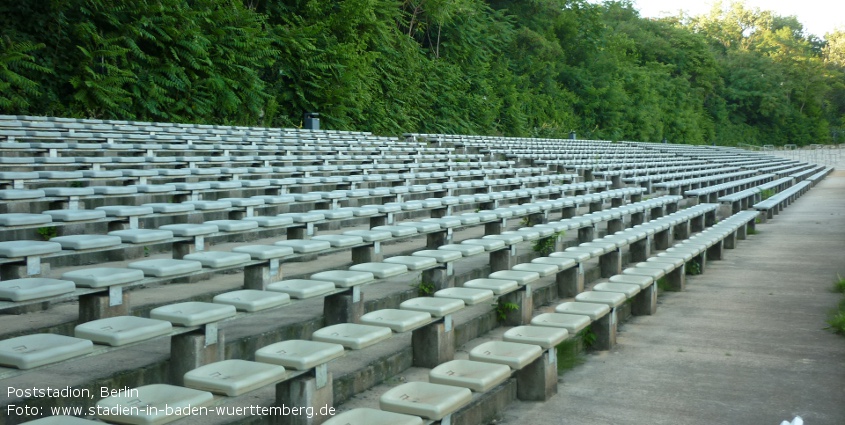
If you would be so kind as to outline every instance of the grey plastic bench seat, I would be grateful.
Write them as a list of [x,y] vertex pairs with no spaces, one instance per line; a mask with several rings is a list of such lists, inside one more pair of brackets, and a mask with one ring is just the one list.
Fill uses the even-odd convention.
[[518,244],[524,240],[523,235],[519,234],[515,234],[510,234],[488,235],[482,237],[482,239],[497,240],[501,241],[508,245]]
[[255,357],[256,361],[280,365],[290,369],[301,370],[307,370],[328,362],[334,359],[341,357],[345,354],[344,347],[339,344],[305,340],[288,340],[269,345],[261,348],[255,352]]
[[331,271],[326,271],[315,273],[310,276],[311,280],[325,281],[332,282],[336,287],[343,288],[347,288],[372,282],[375,278],[373,274],[374,273],[357,271],[337,270],[329,270]]
[[207,190],[211,188],[210,184],[207,182],[195,182],[191,183],[173,183],[175,190],[184,191]]
[[573,259],[569,258],[553,257],[539,257],[531,260],[531,264],[555,265],[558,269],[558,271],[566,270],[573,267],[577,265],[577,261]]
[[89,268],[71,271],[67,272],[62,275],[62,279],[72,281],[77,287],[88,287],[95,288],[116,285],[121,285],[138,281],[144,279],[144,273],[140,270],[124,268],[103,267],[105,268]]
[[578,263],[582,263],[592,258],[593,256],[590,252],[582,251],[580,252],[566,251],[564,252],[554,252],[549,254],[549,257],[554,258],[572,259]]
[[498,236],[521,236],[524,241],[533,241],[539,239],[541,236],[541,232],[533,230],[517,230],[515,231],[507,231],[503,232]]
[[609,282],[639,285],[641,289],[645,289],[652,285],[654,281],[653,277],[648,276],[644,276],[630,275],[620,274],[622,275],[616,275],[609,278]]
[[6,189],[4,190],[0,190],[0,200],[12,200],[35,199],[42,198],[46,196],[43,190],[37,189],[32,190],[20,189]]
[[294,202],[294,197],[290,195],[257,195],[250,198],[253,198],[263,200],[267,204],[283,204],[290,203]]
[[202,263],[195,261],[167,259],[155,259],[153,260],[144,260],[128,264],[129,268],[140,270],[147,276],[162,277],[166,277],[194,272],[202,270]]
[[173,232],[174,236],[185,237],[202,236],[218,232],[219,230],[218,226],[213,224],[171,224],[169,225],[163,225],[159,227],[159,230],[167,230]]
[[494,294],[499,295],[512,291],[518,288],[519,286],[518,282],[513,280],[494,279],[486,278],[482,278],[480,279],[473,279],[464,283],[462,287],[469,288],[491,290]]
[[207,211],[227,209],[232,207],[231,202],[225,201],[186,201],[182,204],[193,205],[196,210]]
[[326,250],[331,248],[331,244],[327,241],[313,240],[304,240],[295,239],[291,240],[287,240],[275,242],[274,245],[288,247],[292,248],[297,253],[311,253]]
[[377,231],[383,231],[390,232],[393,237],[401,237],[414,235],[418,233],[417,228],[411,226],[399,225],[387,225],[383,226],[377,226],[372,228],[372,230]]
[[243,186],[241,181],[215,181],[209,183],[212,189],[235,189],[240,188]]
[[591,321],[596,321],[610,312],[610,307],[604,304],[581,302],[564,302],[555,307],[555,312],[560,313],[588,316]]
[[81,250],[102,248],[120,245],[122,240],[119,236],[101,235],[72,235],[70,236],[62,236],[51,238],[51,242],[59,243],[63,249],[74,250]]
[[283,366],[237,359],[229,359],[205,365],[190,371],[184,374],[184,385],[187,387],[233,397],[241,395],[245,393],[283,380],[287,374]]
[[464,302],[467,306],[479,304],[493,299],[494,295],[493,291],[485,289],[478,289],[462,287],[454,287],[442,289],[434,293],[434,297],[459,299]]
[[608,252],[610,252],[603,247],[595,246],[578,246],[574,247],[565,248],[564,252],[569,253],[584,254],[588,254],[591,258],[600,256]]
[[344,235],[359,236],[366,242],[374,242],[386,240],[392,238],[392,233],[387,231],[365,230],[352,230],[343,232]]
[[97,210],[101,210],[105,212],[107,217],[127,217],[147,215],[154,213],[153,208],[146,206],[103,206],[95,208]]
[[43,190],[47,196],[61,197],[78,196],[83,196],[94,195],[93,189],[86,187],[75,188],[73,187],[49,187],[40,189]]
[[379,279],[383,279],[402,274],[408,272],[408,268],[404,265],[394,263],[378,262],[370,262],[366,263],[362,263],[351,266],[348,270],[355,271],[369,272]]
[[486,252],[485,251],[484,247],[479,245],[465,244],[446,244],[448,245],[443,245],[437,248],[439,250],[456,251],[461,253],[463,257],[468,257]]
[[260,227],[256,221],[248,220],[211,220],[203,223],[217,226],[219,231],[232,232],[236,232],[250,230]]
[[400,309],[418,311],[428,313],[434,317],[442,317],[460,310],[465,307],[464,303],[461,299],[421,297],[417,297],[405,301],[400,304]]
[[0,214],[0,226],[20,226],[44,224],[52,222],[52,217],[48,215],[44,214],[13,213],[12,213],[7,213],[3,214]]
[[398,333],[405,332],[414,329],[431,322],[432,317],[429,313],[417,311],[394,309],[381,309],[365,314],[360,318],[360,322],[366,325],[381,326],[385,326]]
[[399,425],[423,425],[423,420],[419,417],[369,408],[356,408],[351,410],[340,413],[323,422],[323,425]]
[[427,233],[436,231],[441,229],[440,223],[418,222],[405,222],[403,223],[397,223],[395,227],[408,227],[414,229],[420,233]]
[[323,281],[303,279],[290,279],[269,284],[266,288],[268,291],[281,292],[288,294],[291,298],[302,299],[311,298],[335,290],[334,283],[327,281]]
[[555,274],[559,271],[559,267],[553,264],[531,263],[524,263],[522,264],[518,264],[512,267],[512,271],[528,272],[532,272],[536,273],[541,277],[545,277],[550,275]]
[[629,299],[633,297],[642,290],[639,284],[631,284],[612,282],[604,282],[595,285],[592,287],[592,291],[601,292],[607,292],[622,293]]
[[470,389],[425,382],[409,382],[390,389],[381,396],[379,400],[380,409],[398,413],[418,416],[434,420],[439,420],[454,412],[471,401],[472,395]]
[[516,281],[518,285],[522,286],[538,280],[540,278],[540,274],[536,272],[507,270],[503,270],[492,273],[487,277],[490,279],[498,279],[503,280]]
[[324,219],[331,220],[338,220],[352,218],[354,215],[353,211],[336,209],[335,210],[321,209],[315,209],[310,212],[313,213],[322,214],[324,217]]
[[22,369],[29,369],[87,354],[93,350],[93,343],[89,340],[54,334],[44,334],[40,333],[11,338],[0,341],[0,365]]
[[0,242],[0,256],[7,258],[24,257],[45,255],[58,252],[62,249],[61,245],[55,242],[37,241],[20,240],[16,241],[10,241]]
[[47,214],[51,216],[54,221],[68,222],[73,221],[94,220],[107,217],[104,211],[79,209],[80,210],[53,210],[43,211],[43,214]]
[[119,346],[133,343],[153,338],[171,333],[172,327],[171,323],[167,321],[131,316],[117,316],[91,321],[76,326],[74,332],[75,337],[87,339],[99,344],[113,346]]
[[196,261],[202,264],[203,267],[215,268],[228,267],[234,266],[248,262],[251,260],[251,256],[245,253],[218,251],[208,251],[204,252],[199,252],[186,255],[182,258],[185,260]]
[[491,239],[468,239],[461,242],[461,244],[474,245],[478,245],[484,247],[485,251],[491,251],[499,249],[504,248],[506,245],[505,241],[497,239]]
[[292,219],[294,223],[306,223],[318,221],[326,219],[324,215],[320,213],[315,213],[301,212],[299,213],[285,213],[277,215],[280,217],[288,217]]
[[623,270],[622,275],[627,275],[646,276],[651,278],[654,280],[660,279],[666,275],[666,273],[663,268],[641,267],[630,267]]
[[433,258],[439,263],[446,263],[454,261],[459,259],[463,257],[462,253],[457,251],[437,250],[423,250],[412,253],[412,256],[426,257]]
[[461,360],[459,359],[446,362],[432,369],[429,373],[429,382],[439,384],[465,388],[475,392],[485,392],[495,387],[509,378],[512,370],[506,365],[494,364],[469,360]]
[[615,292],[608,292],[586,291],[576,295],[576,301],[603,304],[611,308],[615,308],[621,306],[627,299],[626,294]]
[[149,203],[141,205],[152,208],[155,213],[177,213],[190,212],[195,210],[195,206],[191,204],[181,203]]
[[379,213],[378,208],[358,207],[342,207],[337,210],[351,211],[355,217],[365,217],[375,215]]
[[354,350],[359,350],[378,343],[391,337],[392,333],[389,328],[381,326],[364,325],[360,324],[343,323],[326,327],[318,330],[313,333],[312,338],[316,341],[339,344],[347,348]]
[[182,302],[158,307],[150,311],[150,318],[169,321],[174,324],[187,327],[196,326],[218,321],[236,315],[236,309],[234,306],[202,302]]
[[321,235],[317,236],[314,236],[311,240],[330,242],[331,246],[336,248],[341,247],[346,247],[350,246],[359,245],[363,243],[363,238],[359,236],[343,235]]
[[439,223],[442,229],[447,229],[462,226],[462,220],[458,218],[446,217],[441,218],[427,218],[422,220],[422,222],[431,223]]
[[409,256],[396,256],[384,259],[383,263],[399,264],[404,265],[407,269],[412,271],[424,269],[435,266],[437,264],[437,260],[431,257]]
[[246,290],[238,290],[217,295],[213,299],[214,303],[230,305],[234,306],[237,310],[249,312],[259,311],[285,305],[290,303],[290,296],[285,293],[274,293],[265,291],[244,289]]
[[268,245],[246,245],[232,248],[232,252],[249,254],[253,260],[266,260],[284,257],[293,254],[293,249],[289,247]]
[[22,278],[0,281],[0,299],[9,300],[15,302],[54,296],[75,291],[75,284],[71,281],[46,278]]
[[139,194],[140,193],[167,193],[175,191],[175,187],[173,185],[165,184],[155,184],[157,185],[149,184],[140,184],[135,186]]
[[[194,408],[206,405],[213,401],[213,395],[209,392],[165,384],[153,384],[135,388],[130,392],[122,392],[118,395],[108,397],[97,402],[98,418],[102,420],[115,423],[126,424],[158,425],[167,423],[188,415],[191,410],[187,407]],[[180,415],[167,415],[166,405],[171,409],[169,413],[185,413]],[[132,409],[139,406],[150,406],[145,409]],[[126,413],[116,415],[112,413]]]
[[591,324],[591,320],[588,316],[582,315],[559,313],[545,313],[535,316],[531,321],[531,325],[564,328],[572,335],[576,334]]
[[83,177],[82,173],[78,171],[38,171],[39,178],[46,179],[56,179],[67,180],[78,179]]
[[536,345],[546,349],[552,349],[565,340],[569,335],[567,329],[538,326],[517,326],[510,329],[503,334],[503,341],[516,343]]
[[254,222],[260,227],[278,227],[288,225],[294,222],[288,217],[266,216],[254,216],[252,217],[246,217],[239,221],[249,221]]
[[506,365],[514,370],[520,370],[538,358],[543,354],[543,349],[539,346],[535,345],[501,341],[488,341],[470,350],[469,355],[470,360]]
[[173,238],[173,232],[167,230],[145,229],[129,229],[125,230],[120,230],[109,232],[107,235],[119,237],[123,243],[141,244],[145,244],[158,241],[167,240]]

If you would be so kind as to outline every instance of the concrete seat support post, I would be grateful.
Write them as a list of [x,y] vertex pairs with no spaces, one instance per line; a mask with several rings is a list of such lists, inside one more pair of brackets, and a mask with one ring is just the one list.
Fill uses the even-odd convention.
[[320,410],[325,406],[333,407],[333,385],[332,374],[327,371],[327,364],[321,364],[307,373],[295,378],[276,383],[275,406],[297,406],[301,408],[313,408],[313,415],[295,414],[273,416],[274,422],[281,425],[319,425],[331,417],[320,415]]
[[427,242],[426,245],[427,249],[435,250],[439,247],[450,243],[449,240],[449,234],[447,230],[441,230],[443,231],[438,231],[427,234],[426,238]]
[[182,334],[171,336],[171,348],[169,368],[171,382],[178,385],[183,385],[183,376],[187,372],[201,366],[219,361],[224,360],[224,349],[225,343],[223,331],[218,329],[217,322],[203,325],[197,330]]
[[710,211],[709,211],[704,214],[705,218],[705,227],[709,227],[715,224],[716,222],[716,210],[712,210]]
[[651,237],[647,237],[637,241],[631,244],[629,247],[630,257],[631,255],[630,261],[633,263],[646,261],[651,255]]
[[666,274],[665,278],[670,291],[676,291],[680,292],[685,290],[685,264]]
[[674,240],[684,240],[688,238],[690,234],[691,225],[690,221],[684,221],[674,226]]
[[359,264],[371,262],[381,262],[384,258],[382,250],[379,242],[374,242],[373,244],[352,248],[351,253],[353,264]]
[[604,201],[600,200],[595,202],[591,202],[589,205],[589,212],[595,212],[602,211],[603,209],[603,202]]
[[724,241],[722,240],[707,249],[706,254],[708,260],[723,260],[723,255]]
[[433,218],[441,218],[450,214],[451,207],[447,206],[448,207],[435,208],[430,211],[430,217]]
[[621,274],[622,270],[621,266],[622,264],[622,254],[620,248],[617,248],[610,252],[599,256],[599,264],[601,276],[603,278],[608,278],[617,274]]
[[287,229],[287,239],[290,240],[296,239],[299,240],[306,240],[310,239],[314,234],[313,226],[309,224],[305,227],[292,227]]
[[533,226],[539,224],[543,224],[547,222],[545,215],[542,213],[534,213],[527,216],[528,220],[528,226]]
[[503,226],[503,222],[501,221],[496,221],[485,223],[484,228],[484,235],[496,235],[501,234]]
[[653,238],[656,250],[664,250],[668,249],[671,245],[671,232],[667,229],[655,233]]
[[623,219],[619,218],[617,219],[612,219],[607,222],[607,234],[610,235],[620,231],[624,230]]
[[593,347],[599,350],[609,350],[616,344],[617,324],[617,319],[616,308],[612,308],[609,313],[600,318],[591,324],[590,326],[596,337]]
[[551,349],[547,350],[537,359],[517,372],[517,399],[525,401],[545,401],[549,399],[557,393],[558,384],[557,367],[557,357],[554,346]]
[[617,189],[625,187],[622,181],[622,175],[620,174],[614,174],[616,175],[612,175],[610,180],[611,182],[611,186],[613,189]]
[[264,290],[268,284],[280,281],[283,277],[282,269],[278,259],[272,259],[265,263],[247,266],[244,269],[244,289]]
[[455,349],[455,334],[453,328],[451,315],[447,315],[442,319],[412,331],[413,366],[431,368],[443,363],[454,359]]
[[187,255],[204,250],[204,238],[201,236],[197,236],[190,240],[174,242],[172,245],[172,258],[175,259],[181,260]]
[[643,224],[645,220],[645,213],[643,212],[636,212],[632,214],[631,215],[631,224],[632,228],[634,226]]
[[649,217],[653,220],[664,216],[664,207],[662,206],[656,206],[658,207],[651,208]]
[[[642,194],[640,193],[636,193],[638,194],[631,194],[630,196],[630,200],[632,203],[641,202],[642,200]],[[650,188],[649,191],[650,193]]]
[[327,326],[344,323],[357,323],[364,312],[364,304],[363,295],[358,287],[353,287],[351,290],[340,293],[330,295],[324,298],[324,316],[325,326]]
[[500,309],[503,304],[514,304],[519,307],[515,309],[504,309],[505,314],[504,323],[509,326],[513,326],[526,325],[530,324],[533,313],[533,296],[530,284],[528,284],[515,291],[511,292],[500,297],[499,302]]
[[128,293],[119,287],[109,288],[109,292],[92,293],[79,296],[79,323],[84,323],[104,318],[131,315]]
[[705,227],[705,219],[704,215],[694,217],[690,219],[690,226],[691,232],[697,233],[703,231]]
[[21,278],[45,276],[49,275],[50,271],[50,263],[41,263],[41,256],[33,256],[25,257],[25,263],[9,263],[0,265],[0,277],[3,280],[8,280]]
[[641,290],[633,299],[632,306],[632,314],[636,316],[647,315],[652,315],[656,313],[657,305],[657,293],[656,282],[645,289]]
[[561,219],[566,219],[571,218],[575,216],[577,212],[577,208],[574,206],[571,206],[567,207],[563,207],[561,211]]
[[735,249],[737,244],[737,237],[738,231],[734,231],[726,236],[723,242],[724,244],[724,248],[727,249]]
[[454,287],[454,282],[453,277],[450,273],[450,267],[444,265],[441,267],[437,267],[425,270],[421,273],[421,281],[434,285],[435,291],[447,288]]
[[514,255],[511,253],[512,249],[501,249],[499,250],[490,252],[490,262],[491,272],[494,272],[506,270],[510,270],[515,263]]
[[580,243],[591,242],[595,237],[595,225],[588,226],[578,229],[578,242]]
[[561,271],[556,274],[556,283],[559,298],[571,298],[584,291],[584,276],[583,265],[579,263],[577,266]]
[[380,215],[382,216],[378,216],[370,217],[369,222],[370,220],[370,228],[376,227],[379,226],[387,225],[387,216],[385,215]]

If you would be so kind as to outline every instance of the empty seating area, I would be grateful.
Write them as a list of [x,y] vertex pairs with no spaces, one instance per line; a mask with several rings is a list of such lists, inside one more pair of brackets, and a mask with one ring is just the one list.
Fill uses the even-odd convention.
[[[624,142],[414,134],[390,137],[361,132],[217,126],[0,115],[0,311],[4,324],[0,337],[0,380],[8,387],[71,387],[91,392],[91,397],[66,400],[6,394],[4,405],[73,406],[85,408],[77,422],[144,423],[215,423],[354,424],[489,423],[514,400],[546,401],[558,391],[558,347],[565,342],[592,340],[592,351],[614,347],[618,327],[633,316],[659,314],[657,296],[664,291],[684,291],[688,274],[700,273],[746,243],[758,224],[767,222],[831,172],[832,168],[733,148]],[[216,408],[235,410],[244,406],[312,408],[299,414],[221,415]],[[77,423],[66,418],[26,414],[3,417],[0,423]],[[195,415],[173,407],[204,408]]]

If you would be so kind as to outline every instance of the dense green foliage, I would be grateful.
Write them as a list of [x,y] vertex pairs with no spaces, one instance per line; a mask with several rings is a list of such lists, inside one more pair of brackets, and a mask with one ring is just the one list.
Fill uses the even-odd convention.
[[587,3],[583,0],[216,0],[40,0],[0,3],[0,113],[273,126],[300,126],[303,111],[320,111],[326,128],[370,130],[385,135],[408,131],[565,137],[573,129],[580,137],[694,143],[829,143],[845,122],[845,33],[828,34],[824,41],[805,34],[798,20],[734,4],[705,16],[652,20],[642,19],[629,2]]

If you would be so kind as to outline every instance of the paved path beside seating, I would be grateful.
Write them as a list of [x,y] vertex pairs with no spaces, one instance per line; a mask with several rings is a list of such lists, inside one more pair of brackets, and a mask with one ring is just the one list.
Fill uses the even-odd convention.
[[656,316],[637,317],[621,325],[617,346],[611,351],[587,355],[585,363],[562,376],[558,394],[546,403],[516,402],[499,424],[723,424],[776,425],[799,414],[807,425],[845,425],[845,338],[825,330],[828,312],[835,308],[842,295],[831,292],[837,273],[845,277],[845,170],[841,163],[833,173],[769,222],[758,226],[759,233],[741,241],[737,250],[726,250],[726,260],[709,263],[704,275],[688,278],[686,292],[662,294]]

